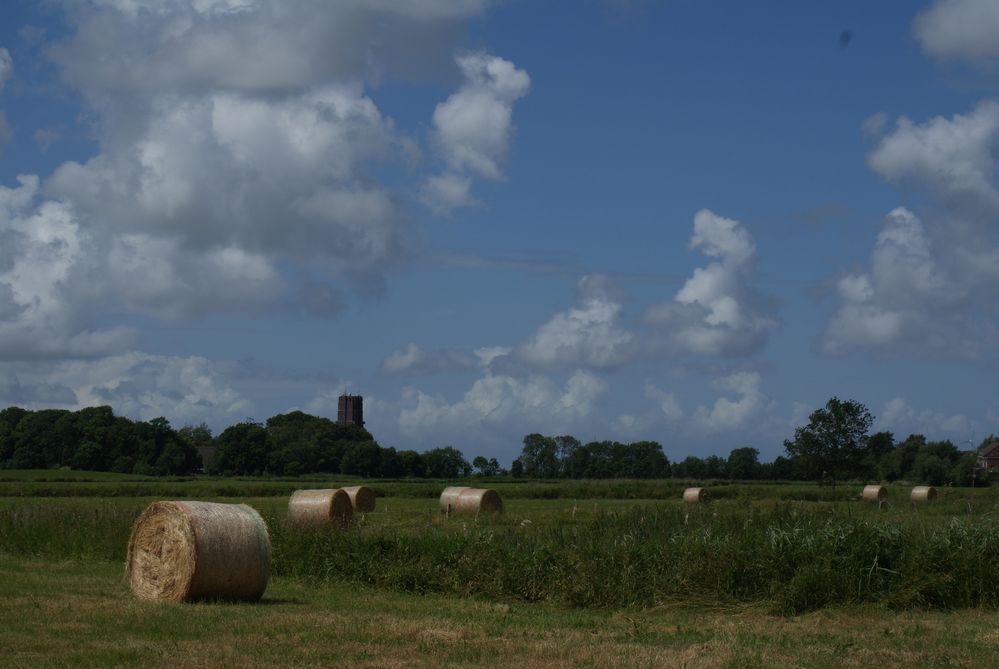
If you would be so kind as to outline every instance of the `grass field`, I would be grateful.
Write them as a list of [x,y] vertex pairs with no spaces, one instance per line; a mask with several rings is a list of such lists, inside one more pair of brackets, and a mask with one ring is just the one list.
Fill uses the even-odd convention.
[[[198,479],[160,480],[58,472],[0,472],[0,647],[7,649],[2,666],[275,666],[508,666],[864,666],[915,662],[937,666],[988,666],[999,644],[999,524],[999,490],[953,489],[934,504],[914,506],[907,501],[908,488],[894,487],[885,505],[859,502],[857,485],[832,489],[802,484],[730,484],[714,486],[715,502],[699,507],[679,503],[683,482],[495,482],[505,497],[506,513],[498,517],[440,517],[435,500],[445,482],[372,481],[380,496],[376,512],[357,516],[350,531],[297,531],[284,524],[288,490],[345,483],[321,479],[223,481]],[[149,502],[173,496],[249,503],[267,520],[273,545],[272,578],[261,604],[146,604],[133,599],[121,575],[125,549],[133,520]],[[202,495],[223,485],[227,494]]]

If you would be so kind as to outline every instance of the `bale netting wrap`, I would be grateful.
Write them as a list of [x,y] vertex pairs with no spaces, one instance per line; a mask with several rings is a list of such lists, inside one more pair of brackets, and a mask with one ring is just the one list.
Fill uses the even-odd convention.
[[457,513],[464,514],[503,513],[503,501],[496,491],[489,489],[480,489],[468,487],[451,487],[445,489],[441,496],[441,512],[446,514]]
[[928,502],[933,501],[937,498],[938,492],[936,488],[932,486],[915,486],[911,492],[910,499],[914,502]]
[[700,503],[708,501],[709,496],[708,489],[701,487],[693,487],[685,489],[682,498],[684,503]]
[[374,491],[370,488],[366,486],[354,486],[341,488],[349,497],[355,512],[367,513],[375,510],[376,498]]
[[135,595],[142,600],[179,602],[208,598],[240,600],[258,600],[265,590],[269,576],[271,545],[266,525],[256,510],[243,504],[226,504],[192,501],[162,501],[150,504],[136,520],[129,540],[126,564],[126,576]]
[[877,485],[868,485],[864,487],[861,497],[865,501],[875,501],[879,502],[885,500],[887,496],[887,489],[885,486]]
[[342,489],[314,489],[312,490],[297,490],[291,495],[288,508],[288,519],[290,524],[301,525],[324,526],[331,525],[346,528],[352,520],[353,508],[349,495]]

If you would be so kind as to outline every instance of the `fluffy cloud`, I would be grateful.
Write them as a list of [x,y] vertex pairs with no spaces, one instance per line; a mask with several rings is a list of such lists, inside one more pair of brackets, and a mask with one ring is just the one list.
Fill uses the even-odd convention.
[[29,364],[3,364],[3,376],[14,381],[0,388],[0,404],[47,408],[56,405],[72,409],[110,403],[119,414],[143,420],[166,415],[175,425],[207,421],[216,426],[231,424],[251,413],[251,404],[225,380],[227,370],[201,357],[172,357],[130,352],[95,360],[61,361]]
[[947,344],[943,331],[951,327],[951,323],[940,323],[939,313],[962,297],[935,264],[922,222],[905,208],[896,208],[887,218],[873,251],[871,272],[844,276],[838,283],[838,290],[842,303],[829,325],[823,343],[824,351],[835,354],[849,351],[855,347],[876,348],[895,345],[902,339],[927,345],[943,346]]
[[748,231],[737,221],[719,216],[705,209],[696,213],[690,246],[717,260],[704,267],[697,269],[671,301],[654,305],[645,312],[645,321],[659,327],[667,347],[678,352],[712,355],[746,355],[764,347],[769,332],[776,326],[768,300],[746,285],[755,259],[755,245]]
[[[194,93],[221,89],[244,94],[270,96],[301,92],[326,81],[375,81],[386,76],[420,77],[441,71],[451,59],[453,48],[461,32],[461,20],[480,13],[487,3],[480,1],[450,2],[406,2],[347,0],[331,3],[324,0],[301,0],[292,4],[279,0],[101,0],[85,3],[62,0],[76,30],[71,39],[51,50],[66,79],[88,96],[96,107],[103,108],[119,98],[147,97],[165,91]],[[109,45],[114,45],[115,58],[105,57]]]
[[663,391],[651,382],[647,382],[645,386],[645,397],[655,402],[664,417],[671,422],[679,420],[683,417],[683,411],[674,393]]
[[932,352],[940,355],[977,357],[990,354],[995,342],[997,307],[993,287],[999,276],[999,231],[994,224],[999,216],[999,192],[995,185],[995,150],[999,143],[999,104],[985,101],[968,114],[934,118],[921,124],[900,118],[892,132],[883,137],[867,159],[873,170],[888,180],[913,184],[931,196],[922,217],[900,207],[889,213],[874,245],[870,270],[841,277],[837,285],[841,304],[823,335],[822,348],[827,353],[843,353],[858,349],[888,352]]
[[427,181],[423,190],[423,198],[434,210],[443,211],[476,203],[470,194],[470,174],[493,180],[501,179],[500,163],[505,158],[513,129],[512,110],[514,102],[527,94],[531,83],[528,74],[504,59],[483,53],[474,53],[458,57],[457,63],[465,78],[464,86],[435,108],[433,116],[435,140],[447,166],[447,172]]
[[478,365],[475,358],[457,351],[426,352],[411,342],[405,350],[395,352],[383,360],[381,367],[381,372],[389,374],[431,374],[441,372],[473,369]]
[[613,367],[621,364],[632,356],[635,344],[635,337],[617,324],[622,307],[613,286],[605,276],[591,275],[582,278],[577,285],[577,306],[564,312],[558,313],[524,342],[515,348],[514,355],[531,364],[541,366],[581,366],[597,368]]
[[[931,439],[950,439],[959,444],[976,432],[980,432],[978,422],[962,414],[950,415],[928,409],[916,410],[903,398],[898,397],[886,402],[875,424],[875,429],[892,431],[897,439],[901,439],[910,434],[922,434]],[[961,448],[970,448],[970,445],[965,445]]]
[[[386,162],[409,161],[418,151],[368,95],[369,86],[389,77],[420,81],[451,69],[464,20],[485,10],[485,0],[453,2],[322,1],[240,0],[99,0],[61,3],[74,30],[68,38],[47,48],[65,82],[79,91],[91,108],[100,151],[86,162],[65,162],[44,184],[48,196],[68,206],[93,243],[92,264],[108,267],[100,283],[124,308],[166,318],[266,308],[296,300],[291,311],[328,317],[343,305],[344,287],[363,297],[381,292],[385,275],[410,254],[410,229],[401,191],[380,183],[375,173]],[[512,127],[509,115],[513,100],[526,92],[527,75],[500,58],[476,54],[458,58],[465,84],[435,112],[436,139],[452,170],[427,184],[433,200],[470,204],[468,173],[487,173],[503,159]],[[150,280],[139,281],[137,270],[149,267]]]
[[[162,100],[136,137],[118,131],[104,141],[108,150],[84,164],[72,162],[61,165],[46,185],[50,194],[73,205],[88,227],[105,230],[118,246],[155,249],[161,266],[176,276],[187,275],[189,284],[199,278],[174,262],[193,253],[205,256],[198,264],[240,264],[236,278],[270,283],[261,295],[273,297],[281,286],[272,264],[282,258],[313,263],[330,275],[375,276],[402,256],[405,247],[402,213],[396,198],[384,188],[360,181],[361,163],[386,154],[392,141],[390,126],[371,101],[354,90],[334,87],[317,90],[289,99],[273,101],[223,94],[183,100]],[[202,303],[217,297],[208,307],[226,308],[231,298],[210,279],[192,287]],[[162,286],[176,293],[173,301],[182,300],[188,285]],[[155,311],[159,298],[137,307]]]
[[130,334],[122,328],[98,329],[92,319],[93,297],[89,280],[93,270],[92,241],[80,227],[71,208],[63,203],[47,201],[38,203],[38,178],[20,177],[20,187],[12,189],[0,186],[0,359],[96,356],[116,350],[128,342]]
[[999,40],[995,39],[999,31],[999,6],[992,0],[937,0],[932,6],[919,14],[914,21],[913,31],[925,50],[934,56],[944,58],[958,58],[973,62],[989,62],[999,58]]
[[[477,380],[458,402],[451,403],[413,389],[407,389],[404,401],[407,406],[398,415],[398,425],[401,433],[411,438],[455,439],[458,443],[484,439],[495,442],[498,436],[519,438],[535,424],[539,429],[561,431],[566,430],[589,415],[595,403],[606,390],[606,384],[588,371],[579,370],[572,374],[561,389],[552,379],[535,375],[524,379],[501,375],[487,375]],[[497,433],[487,437],[489,430]]]
[[8,50],[0,46],[0,90],[2,90],[4,86],[11,76],[13,72],[13,61]]
[[[0,91],[2,91],[6,82],[12,74],[13,70],[13,62],[8,51],[4,48],[0,47]],[[5,115],[0,110],[0,143],[5,141],[10,137],[10,132]]]
[[761,379],[758,372],[739,372],[720,378],[715,385],[722,390],[733,393],[739,397],[735,400],[724,397],[719,397],[711,408],[700,406],[693,417],[693,425],[695,429],[705,432],[723,432],[746,427],[751,420],[755,420],[760,410],[766,406],[766,398],[760,389]]
[[905,117],[899,118],[893,132],[884,138],[868,157],[868,164],[879,174],[892,181],[912,181],[927,188],[949,206],[966,215],[976,215],[999,208],[999,193],[994,182],[995,166],[994,152],[999,142],[999,103],[988,101],[980,104],[968,115],[955,114],[952,118],[936,117],[923,124],[917,124]]

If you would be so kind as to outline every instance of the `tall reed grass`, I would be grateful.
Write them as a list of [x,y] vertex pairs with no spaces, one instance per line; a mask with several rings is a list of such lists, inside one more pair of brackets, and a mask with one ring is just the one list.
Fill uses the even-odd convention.
[[[694,508],[671,504],[599,513],[577,523],[550,521],[523,525],[510,518],[444,519],[428,512],[405,527],[362,524],[348,531],[306,529],[287,527],[279,505],[264,513],[273,541],[273,574],[322,582],[357,582],[409,592],[481,597],[500,600],[543,601],[585,608],[653,607],[672,602],[704,603],[767,602],[776,613],[791,614],[837,604],[868,602],[895,608],[999,607],[999,526],[991,513],[938,515],[916,512],[884,514],[858,503],[821,505],[779,502],[754,506],[735,500]],[[71,558],[122,560],[132,523],[145,504],[143,500],[8,500],[0,505],[0,552]]]

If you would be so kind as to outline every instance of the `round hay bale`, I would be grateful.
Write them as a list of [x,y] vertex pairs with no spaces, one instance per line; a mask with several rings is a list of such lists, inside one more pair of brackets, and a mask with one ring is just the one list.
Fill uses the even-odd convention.
[[271,547],[266,524],[255,510],[243,504],[226,504],[192,501],[164,501],[151,503],[134,523],[127,551],[126,576],[135,595],[142,600],[179,602],[207,598],[242,600],[259,600],[268,582]]
[[375,511],[376,497],[374,491],[366,486],[352,486],[341,489],[348,494],[354,511],[364,513]]
[[290,497],[288,511],[288,519],[291,524],[321,526],[330,524],[345,528],[350,524],[353,513],[353,506],[347,492],[341,489],[317,489],[313,490],[297,490]]
[[868,485],[864,487],[861,497],[864,501],[879,502],[884,501],[887,496],[887,489],[885,486],[877,485]]
[[934,501],[939,493],[936,488],[932,486],[915,486],[911,492],[910,498],[912,502],[927,502]]
[[440,512],[447,514],[451,512],[456,507],[458,498],[463,491],[470,489],[468,486],[453,486],[445,488],[440,497]]
[[701,487],[693,487],[685,489],[682,498],[684,503],[702,503],[708,501],[709,496],[708,489]]
[[490,489],[480,489],[468,487],[451,487],[445,489],[441,496],[441,511],[446,514],[457,513],[466,514],[493,513],[503,513],[503,503],[498,493]]

